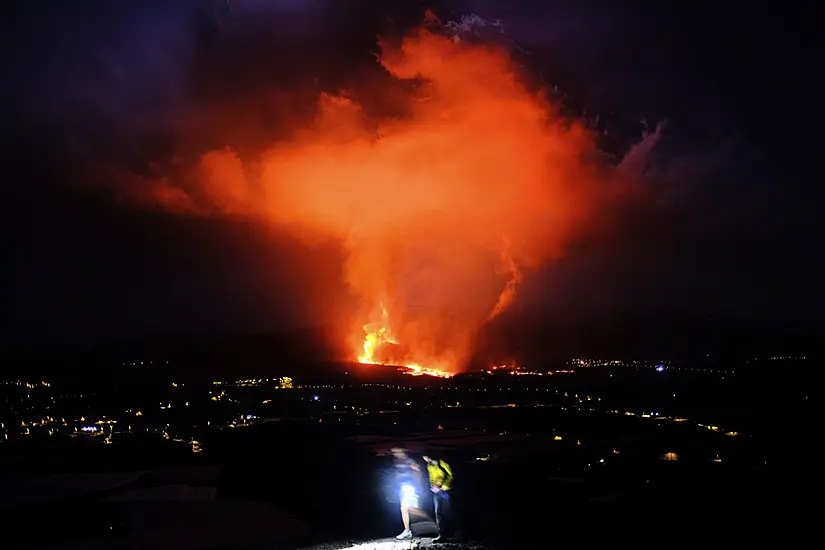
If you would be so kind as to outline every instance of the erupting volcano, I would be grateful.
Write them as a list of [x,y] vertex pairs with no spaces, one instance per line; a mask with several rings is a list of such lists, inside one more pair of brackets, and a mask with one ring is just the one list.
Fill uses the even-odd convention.
[[[507,309],[516,295],[524,270],[559,258],[569,239],[585,226],[595,210],[625,187],[626,175],[604,161],[586,124],[564,116],[545,90],[532,90],[506,48],[495,44],[471,43],[449,33],[430,15],[426,24],[397,39],[381,39],[378,60],[383,69],[383,78],[365,78],[363,83],[342,93],[318,92],[317,115],[284,137],[263,145],[253,159],[228,146],[202,155],[196,176],[179,183],[169,178],[151,181],[153,199],[169,208],[195,213],[249,216],[310,243],[332,238],[345,250],[344,280],[361,305],[339,329],[351,352],[348,360],[405,367],[413,374],[449,375],[463,368],[472,356],[474,342],[481,327]],[[378,97],[391,106],[378,113],[367,100]]]
[[381,303],[381,319],[379,323],[371,323],[363,327],[365,334],[362,349],[357,358],[358,362],[364,364],[393,366],[405,368],[408,374],[415,375],[426,375],[440,377],[451,377],[453,373],[435,365],[425,367],[415,363],[404,362],[405,352],[393,353],[393,350],[403,349],[402,345],[395,339],[390,330],[389,318],[386,307]]

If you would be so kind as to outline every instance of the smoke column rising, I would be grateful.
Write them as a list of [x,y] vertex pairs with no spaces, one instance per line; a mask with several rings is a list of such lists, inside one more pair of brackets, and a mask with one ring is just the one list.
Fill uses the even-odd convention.
[[[179,212],[240,215],[256,218],[301,238],[333,238],[347,250],[343,277],[361,303],[350,325],[340,327],[356,360],[413,365],[455,371],[467,364],[478,329],[511,305],[524,270],[560,258],[568,241],[590,223],[594,214],[630,185],[627,173],[604,163],[586,124],[564,118],[546,94],[528,89],[505,48],[490,44],[471,44],[445,34],[441,25],[429,17],[427,26],[415,29],[399,40],[381,39],[378,61],[392,79],[415,82],[404,95],[374,79],[362,84],[370,94],[391,97],[402,117],[378,118],[358,103],[359,92],[319,95],[315,120],[294,129],[290,138],[264,145],[252,171],[231,147],[203,154],[195,175],[183,184],[166,177],[146,185],[153,202]],[[649,149],[661,134],[657,132],[637,148]]]

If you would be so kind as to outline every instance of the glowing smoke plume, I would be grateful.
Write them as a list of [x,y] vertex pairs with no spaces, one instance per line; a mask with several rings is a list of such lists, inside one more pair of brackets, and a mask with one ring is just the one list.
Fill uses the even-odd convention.
[[300,236],[317,235],[338,239],[347,252],[344,279],[361,301],[361,309],[353,314],[351,326],[344,327],[352,352],[351,359],[457,370],[468,361],[476,333],[485,323],[505,310],[515,298],[523,270],[559,257],[571,236],[584,227],[595,210],[624,186],[626,174],[602,163],[592,136],[584,124],[564,119],[546,94],[528,91],[506,50],[493,45],[469,44],[443,35],[440,31],[418,28],[399,41],[381,40],[379,62],[394,79],[417,79],[421,83],[406,95],[390,94],[404,116],[385,120],[369,116],[352,95],[321,95],[316,120],[296,130],[290,139],[269,145],[260,159],[257,177],[249,177],[239,157],[230,149],[210,152],[201,159],[196,188],[157,182],[155,199],[169,208],[191,212],[216,211],[257,217]]

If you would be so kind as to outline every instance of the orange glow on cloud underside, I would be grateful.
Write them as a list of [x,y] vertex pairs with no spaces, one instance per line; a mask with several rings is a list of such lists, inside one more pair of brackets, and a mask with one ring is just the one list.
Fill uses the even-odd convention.
[[[250,172],[232,149],[212,151],[201,158],[197,188],[176,186],[165,180],[155,184],[155,199],[170,208],[195,212],[219,212],[252,216],[293,232],[298,237],[330,237],[339,240],[346,249],[345,281],[363,305],[343,330],[356,361],[409,367],[411,373],[435,374],[460,370],[471,354],[474,336],[485,323],[506,309],[515,296],[524,269],[558,257],[571,235],[585,223],[616,174],[598,163],[592,135],[581,125],[561,118],[545,94],[531,92],[523,85],[507,52],[496,47],[468,44],[419,27],[397,44],[382,40],[380,62],[394,79],[420,78],[422,83],[406,95],[388,87],[385,95],[401,107],[403,117],[376,119],[348,96],[321,94],[315,121],[295,130],[292,139],[270,144]],[[373,91],[381,83],[364,83]]]

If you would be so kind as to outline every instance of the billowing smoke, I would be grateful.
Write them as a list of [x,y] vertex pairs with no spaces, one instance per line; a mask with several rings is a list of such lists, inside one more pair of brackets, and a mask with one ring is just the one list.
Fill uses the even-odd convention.
[[[643,156],[660,136],[658,129],[631,153],[626,164],[616,167],[605,162],[586,123],[568,118],[547,92],[528,85],[505,47],[488,42],[462,40],[428,14],[425,25],[402,36],[382,38],[377,61],[385,72],[382,78],[365,78],[345,92],[318,94],[314,116],[292,125],[286,137],[260,144],[254,157],[227,144],[201,156],[193,173],[142,178],[129,194],[170,210],[192,214],[247,216],[304,240],[334,239],[347,251],[343,277],[360,304],[340,331],[350,348],[349,359],[426,367],[456,371],[468,362],[478,330],[509,307],[527,270],[561,257],[567,244],[643,171]],[[371,109],[364,98],[379,98],[383,109]]]

